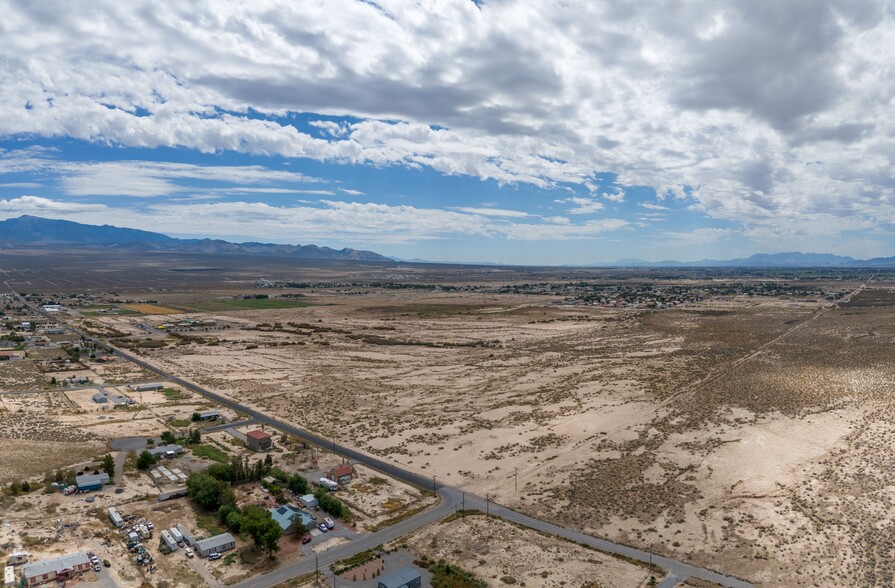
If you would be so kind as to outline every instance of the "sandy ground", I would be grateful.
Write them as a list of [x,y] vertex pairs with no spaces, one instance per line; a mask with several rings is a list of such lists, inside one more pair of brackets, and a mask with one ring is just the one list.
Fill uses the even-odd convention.
[[500,586],[512,583],[538,588],[591,585],[609,588],[626,588],[646,586],[650,576],[658,573],[647,568],[581,546],[545,536],[533,531],[517,527],[497,519],[489,519],[479,514],[432,525],[396,542],[395,545],[405,545],[417,555],[433,561],[443,560],[459,565],[491,586]]

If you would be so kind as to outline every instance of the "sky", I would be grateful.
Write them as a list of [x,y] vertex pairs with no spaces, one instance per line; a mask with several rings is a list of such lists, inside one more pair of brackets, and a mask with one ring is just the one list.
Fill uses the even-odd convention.
[[0,219],[29,215],[152,230],[174,236],[352,247],[407,259],[535,264],[581,264],[624,259],[721,259],[784,251],[826,252],[863,258],[895,255],[895,11],[892,1],[836,0],[574,2],[437,0],[192,2],[48,1],[0,3]]

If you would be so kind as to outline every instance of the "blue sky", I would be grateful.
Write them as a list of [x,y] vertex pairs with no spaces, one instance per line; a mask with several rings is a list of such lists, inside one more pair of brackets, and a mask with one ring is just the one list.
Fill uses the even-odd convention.
[[257,2],[245,7],[207,3],[162,7],[107,2],[8,6],[0,37],[0,219],[26,214],[147,229],[174,235],[363,248],[402,258],[541,264],[577,264],[630,258],[698,260],[791,250],[818,251],[865,257],[895,254],[892,224],[895,217],[895,124],[889,115],[895,84],[887,71],[895,50],[891,8],[874,2],[758,2],[743,6],[697,1],[670,12],[656,1],[621,10],[616,3],[595,2],[579,8],[538,2],[336,2],[322,3]]

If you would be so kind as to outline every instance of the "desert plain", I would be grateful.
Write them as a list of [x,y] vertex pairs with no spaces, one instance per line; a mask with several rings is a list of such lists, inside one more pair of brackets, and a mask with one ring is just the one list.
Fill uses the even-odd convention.
[[[139,268],[123,267],[96,274],[61,273],[48,284],[6,265],[11,284],[45,303],[84,290],[113,307],[111,313],[71,312],[64,319],[167,371],[318,434],[537,517],[770,586],[883,586],[895,583],[892,538],[895,525],[893,346],[895,339],[895,274],[865,270],[788,271],[535,269],[408,265],[228,266],[226,258],[205,266],[155,258],[146,270],[165,277],[141,283]],[[69,425],[45,432],[76,452],[96,452],[105,435]],[[0,435],[14,446],[30,411],[5,397]],[[646,575],[626,568],[604,585],[639,585]],[[48,412],[65,399],[49,388],[40,399]],[[170,326],[189,320],[217,326],[178,332]],[[481,520],[473,519],[461,536],[482,536]],[[438,546],[432,528],[410,542]],[[590,578],[584,572],[562,580],[580,586]],[[24,386],[33,374],[17,374]]]

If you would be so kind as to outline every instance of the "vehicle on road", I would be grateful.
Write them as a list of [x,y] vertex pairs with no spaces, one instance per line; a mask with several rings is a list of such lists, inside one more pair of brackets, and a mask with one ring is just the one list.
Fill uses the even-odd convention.
[[313,538],[311,535],[306,535],[302,538],[301,542],[302,544],[306,544],[311,542]]
[[324,533],[328,531],[329,529],[325,523],[322,522],[318,524],[318,528]]
[[185,547],[184,550],[185,555],[189,558],[190,558],[194,557],[194,553],[192,549],[189,547]]
[[326,525],[328,529],[332,530],[335,526],[334,522],[331,518],[327,517],[324,520],[324,524]]

